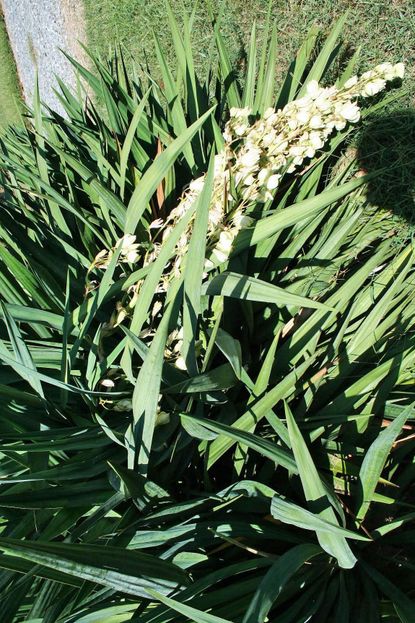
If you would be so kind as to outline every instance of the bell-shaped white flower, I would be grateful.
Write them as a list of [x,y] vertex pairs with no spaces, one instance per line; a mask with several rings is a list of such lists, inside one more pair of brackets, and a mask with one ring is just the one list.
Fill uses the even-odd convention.
[[299,110],[295,117],[298,122],[300,125],[304,125],[309,121],[310,117],[310,111],[306,109],[301,109],[303,110]]
[[357,84],[358,80],[358,79],[357,75],[354,75],[345,82],[344,87],[347,89],[349,89],[353,87]]
[[392,68],[392,74],[391,72],[392,79],[396,78],[403,79],[405,71],[405,67],[404,63],[399,63],[395,64]]
[[360,108],[354,103],[348,102],[342,106],[339,112],[342,117],[348,121],[355,123],[360,120]]
[[385,88],[386,82],[383,78],[375,78],[369,82],[363,87],[362,91],[362,95],[366,97],[372,96],[378,93]]
[[317,97],[321,90],[317,81],[315,80],[311,80],[311,81],[307,83],[306,90],[308,95],[312,97]]
[[230,231],[228,230],[223,230],[220,234],[218,243],[217,248],[221,251],[225,253],[229,253],[231,251],[234,239],[234,237]]
[[201,176],[190,182],[189,187],[190,190],[199,193],[203,189],[205,181],[203,176]]
[[273,174],[267,179],[266,183],[266,187],[269,191],[273,190],[278,187],[281,178],[281,174]]
[[251,217],[248,216],[243,213],[242,209],[238,209],[235,213],[232,218],[232,222],[234,226],[238,229],[246,228],[252,225],[254,221]]
[[260,150],[256,148],[251,148],[245,152],[241,157],[240,159],[240,163],[245,167],[251,167],[256,165],[259,160],[260,156]]
[[310,132],[309,137],[309,142],[312,147],[316,150],[321,149],[324,145],[324,141],[319,133],[314,131],[315,132]]
[[320,114],[314,114],[310,119],[309,124],[310,128],[315,129],[321,128],[323,124],[322,118]]

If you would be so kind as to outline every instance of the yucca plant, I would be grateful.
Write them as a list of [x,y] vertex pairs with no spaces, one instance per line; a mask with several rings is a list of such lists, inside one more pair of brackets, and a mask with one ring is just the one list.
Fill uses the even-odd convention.
[[[0,224],[1,333],[0,337],[1,461],[0,613],[2,621],[89,623],[194,621],[200,623],[413,621],[413,492],[414,252],[409,229],[368,200],[367,181],[375,185],[381,170],[362,175],[355,149],[350,146],[351,123],[358,121],[357,95],[370,96],[403,71],[401,67],[382,66],[359,80],[353,77],[356,56],[351,59],[333,90],[320,89],[336,58],[343,17],[316,53],[317,32],[311,31],[278,91],[273,79],[277,53],[274,32],[267,31],[260,51],[253,26],[244,84],[235,77],[215,21],[211,61],[205,78],[195,75],[190,42],[192,19],[185,19],[183,34],[168,8],[178,63],[170,70],[156,41],[162,82],[128,77],[120,54],[108,65],[92,57],[94,70],[78,66],[79,95],[60,87],[66,117],[42,107],[38,93],[25,127],[8,131],[1,139],[2,196]],[[364,117],[377,112],[400,95],[394,92],[362,109]],[[332,103],[309,115],[321,98]],[[273,150],[277,139],[286,146]]]

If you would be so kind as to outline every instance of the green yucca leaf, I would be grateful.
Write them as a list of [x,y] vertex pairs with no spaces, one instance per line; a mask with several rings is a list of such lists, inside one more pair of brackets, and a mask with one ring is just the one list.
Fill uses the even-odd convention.
[[[138,334],[141,330],[147,318],[150,306],[164,270],[167,263],[174,254],[175,248],[182,234],[186,231],[193,216],[195,207],[189,209],[182,219],[177,223],[165,242],[156,260],[150,265],[144,282],[141,288],[140,296],[134,310],[130,329],[133,334]],[[131,361],[130,356],[131,348],[127,347],[123,356],[122,363],[128,375],[131,376]]]
[[313,557],[321,554],[321,550],[318,546],[311,544],[302,544],[296,546],[281,556],[277,560],[268,571],[262,580],[247,610],[243,619],[243,623],[263,623],[266,619],[269,612],[279,595],[291,578],[298,570],[301,566]]
[[[164,88],[164,92],[168,103],[173,126],[176,136],[179,136],[182,132],[186,130],[186,118],[184,109],[180,98],[179,87],[174,78],[163,53],[158,38],[154,34],[156,51],[163,78]],[[195,161],[192,149],[191,144],[187,144],[183,149],[183,154],[190,168],[193,169],[195,165]]]
[[402,526],[407,522],[415,519],[415,512],[411,512],[400,516],[397,520],[391,522],[377,528],[374,534],[382,536],[397,529]]
[[57,570],[50,569],[44,566],[38,565],[35,566],[31,561],[20,558],[14,555],[10,555],[0,554],[0,568],[10,571],[14,571],[20,573],[34,575],[41,578],[53,580],[53,581],[81,588],[83,581],[81,578],[74,576],[70,576]]
[[64,508],[68,506],[76,507],[74,506],[83,507],[89,505],[98,505],[108,499],[110,491],[107,484],[103,481],[94,480],[92,485],[82,486],[79,483],[75,486],[69,486],[47,487],[34,491],[28,490],[24,491],[24,496],[21,492],[14,494],[8,493],[0,494],[0,507],[6,509],[22,509],[27,510]]
[[218,52],[221,75],[221,80],[225,87],[225,95],[229,108],[236,107],[240,107],[241,103],[240,95],[235,73],[231,65],[227,49],[220,31],[220,22],[216,22],[214,25],[214,30],[216,42],[216,47]]
[[150,88],[144,95],[136,109],[133,116],[122,146],[120,157],[120,162],[119,166],[120,170],[120,195],[122,201],[124,199],[125,187],[129,157],[137,130],[137,128],[146,105],[150,94]]
[[229,620],[224,619],[205,612],[200,611],[186,604],[162,595],[156,591],[152,590],[148,590],[149,594],[174,610],[190,618],[196,623],[229,623]]
[[129,468],[132,469],[137,462],[139,474],[146,476],[156,421],[157,408],[161,382],[165,346],[167,340],[169,324],[177,310],[175,303],[178,293],[181,288],[181,282],[177,281],[172,287],[174,291],[171,302],[164,311],[163,316],[136,380],[132,400],[133,414],[134,420],[126,435],[126,442]]
[[344,70],[337,81],[336,86],[342,87],[346,81],[352,77],[356,72],[355,72],[358,61],[361,54],[362,47],[358,46],[356,50],[351,57],[348,62]]
[[361,498],[358,503],[356,518],[359,523],[362,522],[368,510],[385,464],[389,456],[394,442],[400,433],[407,419],[413,412],[413,405],[410,405],[390,424],[382,431],[372,443],[365,456],[359,474],[359,481],[361,489]]
[[310,57],[315,47],[315,44],[319,33],[319,29],[313,25],[307,34],[286,76],[277,100],[277,107],[279,108],[283,107],[286,103],[294,98],[297,91],[306,68],[310,61]]
[[277,52],[276,25],[274,25],[271,33],[270,42],[267,52],[267,63],[264,75],[264,79],[262,85],[262,89],[261,98],[258,102],[258,106],[259,112],[263,113],[264,111],[273,106],[275,97],[275,71]]
[[294,205],[260,220],[251,228],[242,230],[235,241],[234,253],[240,252],[249,246],[253,246],[277,232],[303,221],[315,215],[353,191],[369,180],[370,176],[355,179],[343,184],[336,188],[328,189],[317,196],[306,199]]
[[248,57],[247,62],[247,68],[244,89],[242,99],[243,106],[246,107],[252,108],[254,103],[255,91],[256,70],[257,54],[256,20],[254,20],[251,31]]
[[184,270],[183,307],[183,338],[182,355],[186,363],[187,368],[191,374],[195,374],[197,370],[195,351],[198,318],[200,313],[203,275],[209,212],[214,176],[214,161],[213,152],[203,188],[198,198],[195,208],[195,217]]
[[337,524],[331,523],[293,503],[278,497],[274,496],[271,503],[271,512],[274,518],[290,525],[294,525],[303,529],[330,533],[342,537],[365,541],[371,540],[359,534],[343,528]]
[[[304,375],[311,364],[313,360],[309,359],[296,369],[293,370],[283,379],[270,390],[254,402],[248,406],[247,410],[233,423],[233,427],[245,431],[251,430],[262,418],[266,417],[279,401],[286,399],[294,392],[296,383]],[[231,439],[223,439],[219,438],[210,445],[208,466],[210,467],[236,442]],[[282,439],[289,436],[283,424],[281,425],[285,431],[280,435]],[[242,438],[237,441],[245,442]]]
[[[324,487],[307,446],[296,423],[289,407],[285,403],[285,411],[292,449],[297,466],[305,496],[310,506],[316,508],[319,516],[330,523],[337,524],[337,519],[333,509],[327,497],[326,491]],[[357,560],[347,543],[344,537],[317,530],[317,537],[322,548],[337,559],[339,566],[345,568],[352,568],[356,564]]]
[[123,227],[126,219],[125,208],[120,199],[99,180],[91,170],[77,159],[58,147],[53,146],[55,150],[67,164],[69,166],[77,173],[78,173],[92,192],[96,193],[102,203],[115,218],[118,225],[121,229]]
[[410,623],[413,617],[414,606],[414,602],[409,598],[397,587],[374,568],[374,567],[362,561],[362,565],[364,569],[371,578],[375,584],[377,584],[384,595],[388,597],[393,603],[396,611],[402,623]]
[[[223,354],[228,360],[237,378],[243,382],[251,390],[253,390],[254,384],[245,370],[243,366],[242,357],[242,349],[239,341],[233,338],[227,332],[220,328],[219,328],[216,334],[215,345]],[[259,391],[258,394],[262,392]]]
[[[4,319],[11,342],[16,361],[27,369],[26,376],[27,381],[40,397],[44,398],[42,386],[37,376],[36,368],[30,353],[14,320],[4,303],[0,302]],[[4,350],[4,346],[2,344],[2,350]]]
[[168,593],[179,585],[187,583],[186,576],[179,568],[172,564],[149,555],[108,546],[104,547],[89,545],[78,545],[59,543],[24,542],[13,539],[0,538],[0,549],[8,553],[23,559],[87,581],[92,581],[115,590],[125,593],[143,597],[148,597],[147,589],[156,590],[163,594]]
[[203,293],[209,295],[226,296],[243,300],[271,303],[285,306],[292,305],[317,309],[324,309],[327,307],[320,303],[291,293],[287,290],[266,282],[250,277],[229,272],[224,272],[214,278],[203,286]]
[[99,623],[122,623],[130,620],[139,605],[138,603],[129,604],[109,607],[97,610],[89,614],[82,615],[77,619],[77,623]]
[[[36,78],[34,93],[33,110],[34,125],[37,136],[37,143],[35,147],[35,151],[38,171],[40,177],[45,184],[50,185],[48,166],[47,162],[44,156],[45,146],[44,125],[40,97],[38,75]],[[51,200],[48,204],[50,212],[50,219],[53,219],[66,234],[70,234],[69,230],[58,205]]]
[[348,16],[347,10],[338,20],[324,44],[317,58],[309,71],[301,89],[299,95],[304,95],[308,83],[312,80],[320,81],[323,76],[334,59],[336,54],[336,47],[338,43],[338,40]]
[[161,392],[165,394],[183,393],[198,393],[218,391],[224,389],[228,389],[237,383],[237,379],[232,368],[228,363],[204,373],[195,376],[180,382],[175,385],[171,385],[166,389]]
[[295,473],[297,471],[295,463],[290,452],[279,446],[251,433],[246,432],[222,423],[194,418],[185,414],[181,414],[181,418],[189,421],[207,429],[223,435],[232,439],[238,441],[262,454],[276,463],[280,464],[288,470]]
[[[104,396],[108,398],[108,394],[104,392],[94,391],[90,391],[58,380],[50,376],[38,372],[22,364],[13,358],[5,354],[5,350],[0,350],[0,359],[12,367],[23,377],[32,370],[31,375],[32,377],[37,379],[37,381],[45,383],[76,394],[87,396],[104,397]],[[111,396],[115,398],[121,398],[125,395],[121,392],[112,392]]]
[[263,38],[260,61],[259,65],[255,97],[254,106],[254,110],[257,111],[259,110],[263,96],[264,84],[267,58],[268,54],[268,43],[270,34],[271,16],[271,2],[269,2],[268,7],[267,15],[264,29],[263,34]]

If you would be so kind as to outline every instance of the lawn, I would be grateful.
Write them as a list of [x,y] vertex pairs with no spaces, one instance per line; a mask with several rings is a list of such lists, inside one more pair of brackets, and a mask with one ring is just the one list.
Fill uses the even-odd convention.
[[[406,84],[409,94],[407,103],[413,102],[415,79],[415,48],[413,44],[415,29],[415,3],[410,0],[328,0],[272,0],[271,14],[278,38],[279,61],[276,67],[277,77],[283,75],[310,26],[316,23],[325,33],[335,19],[349,8],[350,12],[344,31],[344,51],[346,55],[360,47],[359,69],[363,70],[381,61],[403,61],[407,64]],[[153,30],[161,42],[168,57],[172,58],[174,54],[170,38],[164,0],[117,0],[84,0],[89,43],[93,50],[105,55],[117,43],[121,44],[126,54],[128,63],[131,68],[131,56],[138,63],[147,63],[152,70],[157,65],[153,40]],[[211,4],[215,13],[222,11],[221,30],[234,62],[243,70],[246,59],[245,52],[254,18],[257,23],[259,37],[264,28],[269,4],[268,0],[254,0],[247,2],[240,0],[211,0]],[[207,7],[209,2],[199,2],[192,35],[198,51],[196,62],[201,68],[206,57],[210,31]],[[183,6],[190,12],[194,4],[193,0],[173,0],[172,5],[178,18]]]
[[15,64],[10,48],[7,33],[2,15],[0,14],[0,127],[4,127],[12,123],[19,121],[20,117],[21,102],[20,97],[20,89]]

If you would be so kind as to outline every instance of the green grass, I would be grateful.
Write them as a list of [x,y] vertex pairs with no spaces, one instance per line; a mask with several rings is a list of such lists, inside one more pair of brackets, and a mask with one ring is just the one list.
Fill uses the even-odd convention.
[[0,13],[0,127],[5,127],[10,124],[18,122],[20,118],[21,103],[20,88],[15,65],[10,46],[3,17]]
[[[358,70],[366,69],[381,61],[404,61],[407,66],[406,86],[409,92],[407,103],[413,103],[415,91],[415,49],[413,43],[413,34],[415,30],[415,4],[410,0],[354,0],[272,0],[271,18],[276,26],[279,55],[276,70],[278,77],[282,77],[309,27],[315,22],[324,32],[345,10],[350,9],[343,35],[344,52],[347,54],[362,46]],[[153,71],[156,61],[152,34],[153,28],[163,46],[168,57],[172,58],[174,54],[171,41],[168,35],[168,22],[163,0],[118,0],[84,0],[89,42],[94,51],[104,54],[116,43],[120,43],[127,54],[133,57],[137,63],[147,63]],[[268,8],[268,0],[210,0],[216,14],[223,7],[221,30],[230,53],[232,63],[244,70],[245,52],[253,19],[257,21],[259,38],[263,32]],[[193,38],[197,48],[196,65],[203,68],[210,39],[210,28],[207,10],[208,2],[204,1],[199,3],[194,25]],[[182,5],[189,11],[195,5],[193,0],[176,1],[173,5],[176,15],[180,16]]]

